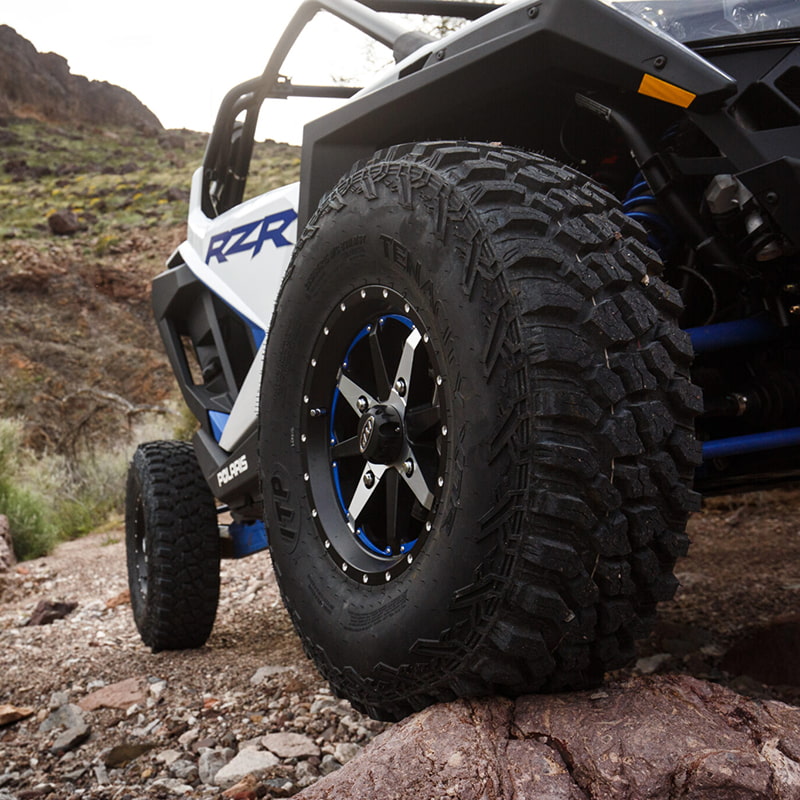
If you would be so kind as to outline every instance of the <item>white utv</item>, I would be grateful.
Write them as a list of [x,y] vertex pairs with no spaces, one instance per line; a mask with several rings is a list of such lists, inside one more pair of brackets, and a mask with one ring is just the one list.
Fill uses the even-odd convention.
[[[773,485],[798,477],[800,437],[800,2],[788,0],[514,0],[503,5],[442,0],[310,0],[301,5],[261,76],[235,87],[224,100],[191,193],[187,239],[153,283],[154,312],[177,380],[200,427],[192,443],[156,442],[139,447],[130,467],[127,508],[128,563],[134,615],[142,638],[154,650],[200,646],[211,633],[219,595],[219,557],[269,549],[282,596],[306,650],[336,692],[375,717],[394,718],[454,696],[527,693],[591,685],[632,658],[635,640],[649,632],[658,602],[673,597],[675,560],[687,551],[686,521],[701,494]],[[319,11],[336,15],[393,50],[396,63],[364,88],[295,85],[280,69],[300,30]],[[300,183],[243,202],[259,111],[267,98],[340,97],[346,103],[305,126]],[[439,41],[400,26],[390,12],[461,15],[471,21]],[[220,539],[219,514],[233,515]]]

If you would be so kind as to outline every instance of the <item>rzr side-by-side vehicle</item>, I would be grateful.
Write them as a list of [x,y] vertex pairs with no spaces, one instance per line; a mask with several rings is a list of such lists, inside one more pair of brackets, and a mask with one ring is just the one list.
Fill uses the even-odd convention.
[[[591,685],[633,656],[635,640],[649,632],[658,602],[673,597],[675,560],[687,551],[686,521],[701,494],[765,487],[798,478],[800,443],[800,2],[790,0],[515,0],[503,5],[435,0],[312,0],[302,3],[261,76],[236,87],[225,97],[191,193],[187,239],[153,283],[154,312],[174,371],[199,428],[192,444],[156,441],[138,448],[129,473],[127,547],[134,617],[144,642],[154,650],[199,646],[211,633],[219,592],[219,557],[269,548],[282,596],[306,650],[335,691],[375,717],[392,718],[455,696],[536,692]],[[395,61],[364,88],[295,85],[280,70],[301,29],[322,9],[393,49]],[[260,107],[266,98],[342,97],[341,107],[305,126],[300,183],[243,200]],[[440,40],[403,28],[389,12],[464,16],[470,22]]]

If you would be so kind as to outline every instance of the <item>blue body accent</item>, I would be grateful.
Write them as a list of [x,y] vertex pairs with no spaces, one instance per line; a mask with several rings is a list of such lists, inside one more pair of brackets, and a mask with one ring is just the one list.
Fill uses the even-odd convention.
[[264,523],[260,520],[248,524],[236,522],[230,524],[228,529],[233,543],[233,550],[234,558],[241,558],[268,548],[268,538]]
[[217,442],[219,442],[230,415],[227,413],[216,411],[208,411],[209,420],[213,434]]
[[746,319],[687,329],[691,339],[693,348],[696,354],[703,354],[753,344],[763,343],[776,339],[780,336],[780,331],[767,317],[756,317]]
[[703,460],[734,456],[800,445],[800,427],[739,436],[702,443]]

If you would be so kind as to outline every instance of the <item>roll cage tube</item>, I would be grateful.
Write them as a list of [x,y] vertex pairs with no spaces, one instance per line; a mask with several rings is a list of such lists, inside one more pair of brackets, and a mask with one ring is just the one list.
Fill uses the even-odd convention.
[[206,150],[203,163],[202,210],[209,217],[215,217],[242,201],[253,148],[256,126],[261,105],[267,97],[283,99],[294,96],[348,99],[360,91],[359,87],[337,86],[296,86],[279,71],[300,34],[319,11],[324,10],[341,19],[392,50],[397,62],[433,39],[423,33],[409,30],[384,16],[380,12],[432,14],[474,19],[499,7],[495,4],[460,2],[452,0],[345,0],[304,0],[279,40],[261,76],[247,81],[233,88],[222,101]]

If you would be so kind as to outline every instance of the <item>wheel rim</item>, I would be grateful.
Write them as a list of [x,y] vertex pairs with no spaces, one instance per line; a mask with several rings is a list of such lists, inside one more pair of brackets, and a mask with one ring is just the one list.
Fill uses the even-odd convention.
[[387,287],[371,285],[357,290],[343,299],[330,314],[318,338],[306,372],[300,440],[313,520],[324,546],[339,568],[354,580],[367,584],[390,581],[408,568],[420,552],[433,526],[437,503],[444,484],[447,438],[447,410],[444,400],[444,377],[438,366],[427,330],[418,312],[401,295]]
[[134,560],[135,578],[141,600],[146,600],[148,592],[149,572],[149,560],[144,520],[145,516],[143,504],[140,497],[137,501],[134,522],[134,535],[135,555]]

